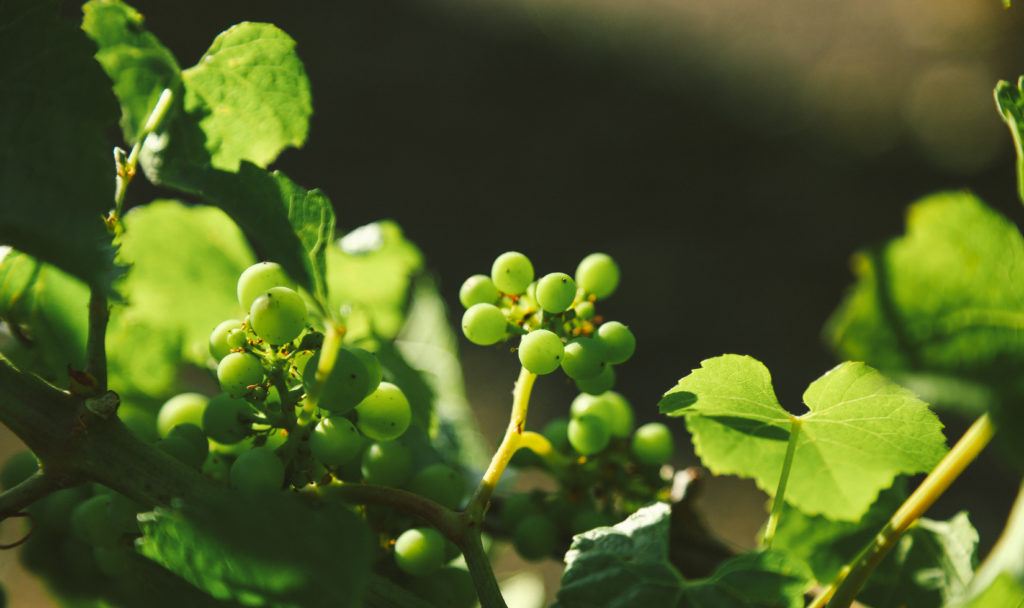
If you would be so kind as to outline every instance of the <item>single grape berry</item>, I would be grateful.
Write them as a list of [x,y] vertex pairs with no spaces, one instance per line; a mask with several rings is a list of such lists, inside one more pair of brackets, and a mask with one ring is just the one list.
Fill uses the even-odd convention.
[[226,342],[230,350],[233,350],[245,347],[248,342],[248,338],[244,329],[239,328],[237,329],[231,329],[226,336]]
[[[264,370],[260,359],[251,354],[243,352],[231,352],[220,361],[217,370],[217,376],[222,390],[233,398],[240,398],[247,394],[250,386],[261,384],[264,378]],[[201,424],[201,418],[197,424]]]
[[512,295],[517,295],[523,293],[534,278],[534,270],[531,262],[528,257],[519,252],[509,251],[498,256],[493,263],[491,271],[491,278],[494,284],[501,292]]
[[568,274],[556,272],[545,275],[537,283],[536,296],[539,306],[546,312],[556,314],[561,313],[571,307],[577,290],[575,281]]
[[539,329],[530,332],[521,338],[518,354],[520,361],[524,368],[535,374],[541,375],[550,373],[559,367],[564,353],[564,346],[560,338],[553,332],[543,329]]
[[412,456],[409,450],[399,442],[393,441],[373,442],[364,452],[361,461],[361,474],[367,483],[392,487],[403,486],[410,476],[412,471]]
[[575,275],[576,284],[588,295],[592,295],[597,299],[606,298],[614,292],[619,282],[620,275],[618,266],[611,257],[603,253],[594,253],[585,257],[578,266]]
[[233,398],[225,393],[211,398],[204,412],[202,422],[202,428],[210,438],[219,443],[228,445],[238,443],[248,436],[251,430],[252,409],[248,402],[242,399]]
[[377,389],[355,407],[357,415],[357,425],[360,431],[368,437],[378,441],[395,439],[405,432],[411,421],[411,408],[408,400],[399,387],[389,382],[381,382]]
[[106,492],[96,495],[78,504],[70,514],[70,530],[75,537],[93,546],[107,546],[115,544],[126,534],[136,535],[139,531],[136,518],[138,508],[134,502],[122,495],[115,492]]
[[158,435],[163,438],[168,435],[172,429],[180,424],[190,423],[201,427],[203,414],[208,402],[208,397],[197,393],[183,393],[171,398],[160,408],[156,423]]
[[479,303],[473,305],[464,312],[462,319],[462,325],[463,333],[469,341],[475,344],[484,346],[494,344],[504,339],[507,332],[507,321],[503,312],[494,304]]
[[477,274],[471,276],[464,281],[459,291],[459,298],[462,305],[467,309],[475,304],[482,303],[493,304],[498,301],[500,294],[490,277],[482,274]]
[[[345,347],[339,347],[336,352],[334,364],[327,379],[320,385],[317,395],[317,404],[321,409],[337,414],[342,414],[352,409],[370,393],[368,387],[371,382],[367,368],[358,355]],[[318,351],[308,360],[303,373],[303,384],[311,395],[316,385],[315,380],[321,357],[322,351]]]
[[594,303],[588,300],[584,300],[573,307],[576,314],[576,317],[582,320],[589,320],[594,318],[596,311]]
[[206,435],[200,427],[191,423],[184,423],[176,426],[164,437],[156,443],[156,447],[167,453],[181,462],[195,469],[199,469],[203,464],[209,453],[209,443]]
[[305,302],[297,292],[287,287],[273,287],[254,300],[249,312],[252,328],[258,337],[272,345],[281,345],[296,339],[306,327],[307,314]]
[[644,464],[655,466],[668,463],[674,450],[674,442],[672,433],[667,426],[661,423],[653,422],[640,426],[634,434],[631,446],[631,451],[638,461]]
[[552,420],[545,424],[540,433],[552,444],[552,446],[555,450],[563,453],[568,451],[569,446],[567,432],[568,432],[569,418],[559,417]]
[[594,395],[599,395],[613,388],[615,384],[616,377],[614,369],[611,364],[606,364],[600,373],[594,377],[583,379],[575,379],[575,383],[578,389],[582,392]]
[[554,521],[546,515],[538,513],[534,513],[525,516],[516,526],[513,533],[513,543],[520,556],[531,561],[537,561],[552,555],[557,546],[559,536],[558,529]]
[[319,421],[310,437],[310,449],[314,457],[323,464],[329,466],[340,466],[349,462],[358,454],[362,447],[364,442],[363,438],[353,424],[346,418],[339,416],[330,416]]
[[423,527],[406,530],[396,539],[394,549],[394,556],[396,564],[402,571],[415,576],[424,576],[435,572],[440,569],[444,562],[445,540],[443,536],[433,528]]
[[635,351],[636,341],[632,332],[623,324],[617,321],[611,321],[601,324],[595,337],[605,348],[606,358],[609,363],[618,364],[628,360]]
[[606,447],[610,440],[610,433],[607,424],[603,418],[592,414],[585,414],[571,420],[567,431],[569,442],[576,451],[582,455],[586,456],[598,453]]
[[408,488],[413,492],[449,508],[454,509],[459,507],[466,493],[466,485],[464,477],[456,470],[444,464],[436,463],[422,469],[415,474]]
[[233,330],[241,330],[242,324],[242,320],[233,319],[229,319],[218,324],[211,333],[209,343],[210,354],[218,361],[228,354],[233,347],[229,344],[228,339],[229,333]]
[[232,486],[244,492],[251,493],[265,493],[280,490],[285,480],[285,466],[271,448],[263,446],[254,448],[238,456],[230,470],[230,481]]
[[623,438],[628,437],[632,431],[634,420],[632,408],[626,399],[619,393],[612,391],[607,391],[599,395],[591,395],[583,392],[575,398],[570,407],[570,413],[572,417],[579,417],[586,414],[594,414],[604,419],[612,437]]
[[580,337],[570,340],[565,346],[561,367],[567,376],[575,380],[583,380],[594,377],[600,374],[606,365],[605,358],[605,349],[602,343],[592,338]]
[[356,347],[348,347],[349,351],[357,357],[363,364],[366,369],[368,379],[366,392],[363,397],[367,396],[377,389],[383,378],[383,370],[381,362],[376,354],[362,348]]
[[294,284],[287,275],[279,264],[272,262],[260,262],[248,268],[240,275],[237,286],[238,299],[242,309],[248,311],[256,298],[272,288],[280,286],[294,288]]

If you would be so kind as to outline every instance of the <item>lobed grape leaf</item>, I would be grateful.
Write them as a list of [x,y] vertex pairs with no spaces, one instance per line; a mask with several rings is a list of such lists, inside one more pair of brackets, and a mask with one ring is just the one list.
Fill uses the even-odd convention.
[[286,146],[300,147],[305,141],[312,112],[310,87],[303,64],[295,52],[295,40],[272,24],[245,22],[235,25],[218,35],[198,63],[182,73],[185,85],[185,111],[193,115],[201,115],[199,125],[205,135],[205,146],[214,167],[235,172],[243,159],[265,168]]
[[[1009,82],[1000,80],[993,91],[998,111],[1009,127],[1017,156],[1018,195],[1024,203],[1024,140],[1022,140],[1022,130],[1024,126],[1024,77],[1020,77],[1016,85]],[[1009,6],[1009,0],[1004,0],[1004,6]]]
[[226,494],[218,499],[209,498],[174,509],[162,507],[139,517],[143,536],[135,543],[139,552],[218,599],[231,599],[243,604],[282,607],[327,607],[359,605],[370,573],[370,537],[365,525],[355,514],[341,506],[327,506],[317,509],[308,508],[291,494],[251,496]]
[[684,584],[684,596],[678,608],[801,608],[805,605],[804,594],[809,588],[812,577],[809,567],[802,561],[785,552],[774,550],[764,550],[741,554],[723,563],[709,578]]
[[82,6],[83,16],[82,28],[99,48],[95,57],[113,82],[113,90],[121,106],[121,127],[125,140],[133,144],[164,89],[181,90],[181,71],[172,53],[153,35],[143,28],[143,16],[129,5],[118,0],[91,0]]
[[0,12],[0,98],[0,193],[0,241],[53,265],[97,288],[107,289],[118,274],[112,244],[101,218],[113,206],[114,170],[105,130],[117,120],[117,106],[107,78],[92,57],[95,48],[75,24],[59,18],[56,0],[10,0]]
[[[826,338],[841,357],[863,360],[894,376],[934,383],[939,377],[975,390],[960,391],[961,406],[974,416],[979,408],[990,408],[995,424],[1006,431],[996,436],[998,442],[1024,431],[1024,416],[1020,416],[1019,402],[1024,396],[1024,384],[1019,373],[1024,363],[1024,242],[1017,227],[967,192],[938,193],[915,203],[908,210],[906,234],[882,246],[858,253],[853,259],[857,283],[826,324]],[[1006,442],[1010,457],[1024,468],[1024,449]]]
[[[790,436],[791,423],[798,420],[800,424],[785,501],[810,514],[821,514],[832,519],[854,520],[864,515],[882,488],[890,486],[896,476],[930,470],[945,454],[945,441],[937,417],[914,395],[864,364],[848,362],[839,365],[811,384],[802,397],[810,411],[793,418],[776,400],[767,367],[749,356],[725,355],[707,360],[668,392],[659,407],[668,416],[684,416],[702,463],[717,474],[734,474],[754,479],[758,486],[771,495],[776,491]],[[682,397],[669,397],[678,393],[687,393]]]

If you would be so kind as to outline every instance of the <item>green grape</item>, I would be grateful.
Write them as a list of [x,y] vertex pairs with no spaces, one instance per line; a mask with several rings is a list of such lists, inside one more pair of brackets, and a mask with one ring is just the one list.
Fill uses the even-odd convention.
[[273,287],[255,299],[249,311],[252,329],[257,336],[272,345],[283,345],[297,338],[306,327],[307,313],[305,302],[297,292],[287,287]]
[[550,421],[542,428],[541,433],[552,445],[553,449],[558,452],[567,452],[569,447],[567,431],[568,432],[569,419],[564,417],[559,417]]
[[587,456],[595,454],[603,450],[608,444],[610,440],[610,434],[607,423],[599,416],[592,414],[585,414],[571,420],[568,427],[568,439],[573,448],[582,455]]
[[541,375],[550,373],[559,367],[564,351],[564,347],[560,338],[553,332],[543,329],[539,329],[530,332],[521,338],[518,356],[524,368],[535,374]]
[[411,475],[412,469],[412,456],[408,449],[399,442],[393,441],[373,442],[364,452],[361,461],[361,473],[366,482],[370,484],[397,487],[404,485]]
[[513,543],[520,556],[531,561],[537,561],[552,555],[558,545],[558,528],[552,519],[546,515],[539,513],[535,513],[526,516],[517,524],[513,533]]
[[561,366],[566,375],[575,380],[585,380],[599,375],[606,366],[605,357],[605,349],[602,343],[592,338],[580,337],[569,341],[565,346]]
[[172,456],[176,459],[195,469],[201,468],[209,453],[209,444],[207,438],[202,429],[193,423],[184,423],[176,426],[163,438],[156,443],[156,447]]
[[339,416],[330,416],[319,421],[310,437],[310,448],[313,456],[320,462],[328,466],[340,466],[352,460],[359,452],[363,445],[363,439],[353,424],[346,418]]
[[93,546],[114,545],[125,535],[135,535],[139,533],[136,516],[138,508],[134,502],[120,494],[113,492],[96,495],[82,502],[70,514],[70,530],[75,537]]
[[606,364],[601,372],[597,375],[591,378],[574,380],[577,387],[581,392],[587,393],[593,395],[599,395],[609,390],[614,387],[616,378],[614,369],[611,364]]
[[518,493],[516,494],[511,494],[502,501],[499,516],[501,522],[506,530],[513,531],[520,521],[528,515],[540,512],[530,493]]
[[555,272],[546,275],[537,282],[536,291],[536,298],[539,305],[545,312],[557,314],[563,312],[571,307],[577,291],[575,282],[568,274]]
[[[370,380],[369,373],[359,356],[343,346],[336,351],[335,361],[329,375],[320,388],[317,404],[321,409],[337,414],[342,414],[350,410],[367,397]],[[304,387],[311,392],[314,385],[322,351],[318,351],[309,360],[303,373]]]
[[585,257],[578,266],[575,275],[576,284],[581,287],[586,294],[592,295],[597,299],[604,299],[613,293],[619,282],[620,274],[618,266],[611,257],[603,253],[594,253]]
[[452,566],[444,566],[429,576],[411,578],[408,584],[411,591],[417,596],[426,600],[433,606],[437,608],[472,608],[478,605],[476,592],[472,576],[467,570]]
[[491,278],[495,286],[502,292],[512,295],[517,295],[523,293],[534,278],[534,270],[531,262],[528,257],[519,252],[509,251],[498,256],[493,263],[491,271]]
[[394,557],[397,566],[403,571],[414,576],[424,576],[435,572],[440,569],[444,562],[445,539],[436,529],[425,527],[408,529],[396,539],[394,547]]
[[454,469],[441,463],[435,463],[424,468],[416,473],[408,488],[413,492],[449,508],[454,509],[458,508],[461,504],[466,492],[466,483],[464,477]]
[[674,449],[673,435],[668,427],[662,423],[652,422],[641,426],[634,433],[631,446],[631,451],[638,461],[644,464],[655,466],[665,464],[670,460]]
[[11,455],[4,463],[2,470],[0,470],[0,489],[7,490],[27,479],[35,473],[39,468],[39,463],[32,451],[24,450]]
[[475,304],[481,303],[494,304],[500,298],[500,294],[490,277],[482,274],[475,274],[466,279],[460,288],[459,295],[460,302],[467,309]]
[[271,262],[261,262],[247,268],[240,276],[237,285],[237,292],[239,303],[243,310],[249,310],[255,299],[274,287],[283,286],[295,289],[295,286],[279,264]]
[[383,378],[383,368],[378,356],[374,353],[359,347],[348,347],[349,351],[360,359],[366,369],[368,379],[366,392],[362,398],[364,398],[376,390]]
[[201,426],[203,414],[208,402],[208,397],[197,393],[184,393],[173,397],[163,404],[159,411],[156,424],[157,432],[160,437],[166,437],[174,427],[180,424],[189,423]]
[[[233,352],[224,357],[220,362],[217,369],[217,376],[222,390],[233,398],[241,398],[249,392],[249,387],[261,384],[264,379],[264,368],[259,358],[254,355],[243,352]],[[200,419],[196,424],[201,424],[201,412]]]
[[469,341],[475,344],[484,346],[494,344],[503,340],[507,333],[507,321],[503,312],[495,305],[483,303],[473,305],[464,312],[462,319],[462,325],[463,333]]
[[355,407],[357,415],[356,425],[363,434],[374,440],[381,441],[395,439],[405,432],[411,421],[411,408],[408,400],[400,388],[390,382],[381,382],[377,389]]
[[218,361],[228,354],[232,348],[228,342],[228,335],[233,330],[241,330],[242,326],[242,321],[234,319],[230,319],[220,323],[215,327],[210,336],[209,343],[209,349],[212,356]]
[[232,465],[229,474],[231,485],[244,492],[253,493],[267,493],[280,490],[284,484],[285,472],[285,466],[270,447],[256,447],[240,455]]
[[226,394],[220,394],[210,399],[203,415],[202,422],[202,427],[210,439],[222,444],[234,444],[241,441],[250,434],[251,428],[252,408],[248,402],[242,399],[234,398]]
[[632,408],[626,399],[619,393],[612,391],[608,391],[598,395],[591,395],[583,392],[573,400],[570,409],[571,417],[579,417],[586,414],[594,414],[604,419],[612,437],[623,438],[628,437],[632,430],[634,418]]
[[611,321],[603,324],[598,328],[597,338],[605,347],[607,361],[613,364],[619,364],[629,359],[635,351],[636,343],[634,336],[627,326],[617,321]]
[[574,310],[578,319],[584,320],[590,320],[595,316],[596,312],[594,303],[588,300],[584,300],[575,305]]
[[232,329],[227,333],[225,340],[230,350],[233,350],[243,348],[248,344],[248,338],[244,329],[240,328]]

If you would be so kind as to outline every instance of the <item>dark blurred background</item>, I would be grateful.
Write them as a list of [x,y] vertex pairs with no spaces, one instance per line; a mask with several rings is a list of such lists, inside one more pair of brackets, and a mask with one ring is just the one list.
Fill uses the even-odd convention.
[[[272,21],[296,39],[312,84],[315,111],[306,148],[286,152],[275,165],[305,187],[320,187],[331,197],[344,230],[381,218],[394,218],[423,251],[458,322],[457,287],[470,273],[488,272],[492,258],[508,248],[526,252],[539,273],[573,270],[585,253],[603,250],[618,259],[624,275],[619,291],[598,310],[631,326],[640,344],[635,358],[619,367],[618,390],[629,397],[643,420],[655,419],[659,396],[703,359],[728,352],[750,354],[768,365],[782,403],[797,411],[805,386],[836,363],[821,341],[820,329],[852,280],[847,261],[852,251],[901,233],[907,204],[940,189],[969,188],[1019,224],[1024,215],[1016,198],[1012,143],[991,99],[995,82],[1024,74],[1024,22],[1019,8],[1004,10],[998,0],[860,0],[785,0],[758,2],[739,0],[556,0],[312,2],[151,0],[133,3],[183,66],[194,65],[218,32],[241,20]],[[461,341],[471,398],[492,441],[504,426],[518,361],[507,350],[475,347]],[[1017,485],[992,457],[974,466],[988,474],[963,481],[956,497],[936,507],[936,517],[970,506],[986,547],[993,542]],[[713,522],[736,545],[751,545],[764,508],[750,484],[725,481],[708,489]],[[559,375],[541,380],[531,422],[563,414],[574,393]],[[140,183],[128,195],[137,204],[162,193]],[[682,464],[695,462],[678,424]],[[734,491],[752,499],[753,508],[735,507]],[[950,417],[950,436],[955,439],[966,425]]]

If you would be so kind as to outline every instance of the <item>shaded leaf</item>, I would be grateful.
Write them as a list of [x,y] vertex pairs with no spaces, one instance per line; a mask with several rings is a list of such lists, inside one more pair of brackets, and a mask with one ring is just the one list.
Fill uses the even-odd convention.
[[0,199],[0,241],[55,266],[88,283],[106,290],[117,275],[113,248],[101,217],[113,206],[114,170],[105,130],[117,121],[118,109],[107,77],[93,58],[95,49],[84,33],[73,24],[57,17],[58,2],[50,0],[13,0],[5,3],[0,16],[0,98]]
[[890,486],[897,475],[929,471],[945,453],[945,443],[937,417],[914,395],[864,364],[847,362],[831,370],[810,385],[802,397],[810,411],[794,418],[781,407],[775,396],[767,368],[752,357],[725,355],[704,361],[701,368],[682,379],[668,394],[681,391],[693,394],[697,399],[690,405],[668,411],[662,408],[669,416],[684,416],[703,464],[717,474],[734,474],[754,479],[758,486],[770,494],[775,492],[789,440],[791,421],[799,419],[800,427],[785,500],[809,514],[821,514],[833,519],[855,520],[865,513],[881,489]]
[[810,586],[812,575],[807,565],[802,561],[785,552],[774,550],[765,550],[742,554],[723,563],[708,579],[684,584],[684,595],[679,608],[801,608],[805,605],[804,594]]

